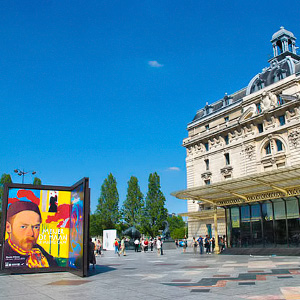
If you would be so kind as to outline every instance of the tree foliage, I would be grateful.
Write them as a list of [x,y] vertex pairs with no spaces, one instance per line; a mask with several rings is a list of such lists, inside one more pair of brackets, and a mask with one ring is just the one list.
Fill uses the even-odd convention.
[[41,179],[37,177],[35,177],[33,181],[33,185],[42,185]]
[[127,194],[126,199],[123,203],[123,206],[121,212],[123,218],[125,222],[130,228],[130,226],[134,226],[139,227],[140,224],[142,219],[144,203],[143,197],[144,198],[143,194],[140,189],[139,185],[138,180],[135,176],[131,176],[130,180],[128,182]]
[[144,231],[153,237],[156,236],[163,227],[163,223],[167,218],[167,210],[164,206],[166,200],[161,190],[160,181],[160,177],[156,172],[149,175],[148,184],[148,190],[145,203],[145,212],[143,218],[143,223],[142,221]]
[[118,205],[119,203],[119,196],[117,188],[117,184],[116,180],[112,174],[110,173],[103,183],[101,187],[101,193],[99,198],[97,207],[95,215],[100,220],[96,222],[100,222],[102,230],[104,229],[115,228],[119,221],[120,217]]
[[2,206],[3,190],[4,184],[7,183],[12,183],[12,180],[10,174],[3,173],[0,180],[0,209]]
[[102,226],[101,221],[98,215],[96,214],[91,214],[89,220],[90,222],[89,226],[90,236],[96,237],[94,236],[101,236],[102,234]]
[[176,239],[180,239],[184,238],[185,232],[185,223],[182,217],[180,216],[172,215],[167,218],[167,220],[169,224],[171,238]]

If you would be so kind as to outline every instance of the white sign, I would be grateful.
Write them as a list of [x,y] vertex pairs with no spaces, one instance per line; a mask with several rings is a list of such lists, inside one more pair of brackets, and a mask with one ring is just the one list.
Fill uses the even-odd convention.
[[114,242],[117,236],[117,232],[116,229],[111,229],[109,230],[103,230],[103,249],[106,250],[114,250]]

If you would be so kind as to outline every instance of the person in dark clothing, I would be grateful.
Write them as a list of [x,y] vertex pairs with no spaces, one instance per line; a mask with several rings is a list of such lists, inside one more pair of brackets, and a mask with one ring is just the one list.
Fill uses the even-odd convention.
[[89,245],[89,263],[93,265],[93,270],[95,267],[96,262],[95,251],[95,245],[92,241],[92,238],[90,238]]
[[210,254],[210,241],[208,235],[206,235],[204,242],[206,250],[206,254]]

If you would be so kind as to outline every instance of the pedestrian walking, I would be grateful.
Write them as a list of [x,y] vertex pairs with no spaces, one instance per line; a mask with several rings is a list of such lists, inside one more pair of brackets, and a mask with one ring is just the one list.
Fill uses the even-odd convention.
[[96,260],[95,255],[95,245],[93,241],[92,242],[92,238],[90,238],[89,245],[89,263],[93,265],[93,269],[95,269]]
[[123,237],[121,241],[120,248],[121,249],[119,253],[119,257],[123,252],[123,256],[126,256],[125,240],[125,237]]
[[198,239],[197,240],[197,241],[199,245],[199,252],[202,256],[203,252],[203,237],[200,235]]
[[195,238],[195,237],[193,237],[192,244],[191,245],[193,249],[194,253],[195,256],[197,252],[197,250],[198,243]]
[[162,245],[161,241],[161,237],[158,237],[156,244],[157,248],[157,255],[161,255],[161,249]]
[[215,239],[214,237],[211,239],[211,243],[212,253],[214,253],[215,245]]
[[210,251],[210,240],[207,234],[204,241],[204,243],[206,250],[206,254],[211,254]]
[[185,254],[187,246],[187,242],[186,235],[183,240],[183,251]]
[[120,256],[119,253],[119,243],[116,237],[114,244],[115,248],[115,254],[119,254],[117,255]]
[[149,242],[151,251],[153,251],[153,249],[154,241],[152,237],[151,237]]
[[101,244],[100,240],[98,239],[96,243],[96,255],[100,255],[101,256],[102,245]]
[[139,247],[140,243],[138,238],[136,238],[134,242],[135,248],[135,252],[138,252],[139,251]]

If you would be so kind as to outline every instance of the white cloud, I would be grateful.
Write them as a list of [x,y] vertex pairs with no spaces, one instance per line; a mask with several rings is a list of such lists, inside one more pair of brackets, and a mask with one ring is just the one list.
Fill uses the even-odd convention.
[[169,167],[168,170],[171,171],[180,171],[180,168],[176,167]]
[[158,63],[158,61],[148,61],[149,66],[156,68],[159,68],[165,66],[162,64]]

